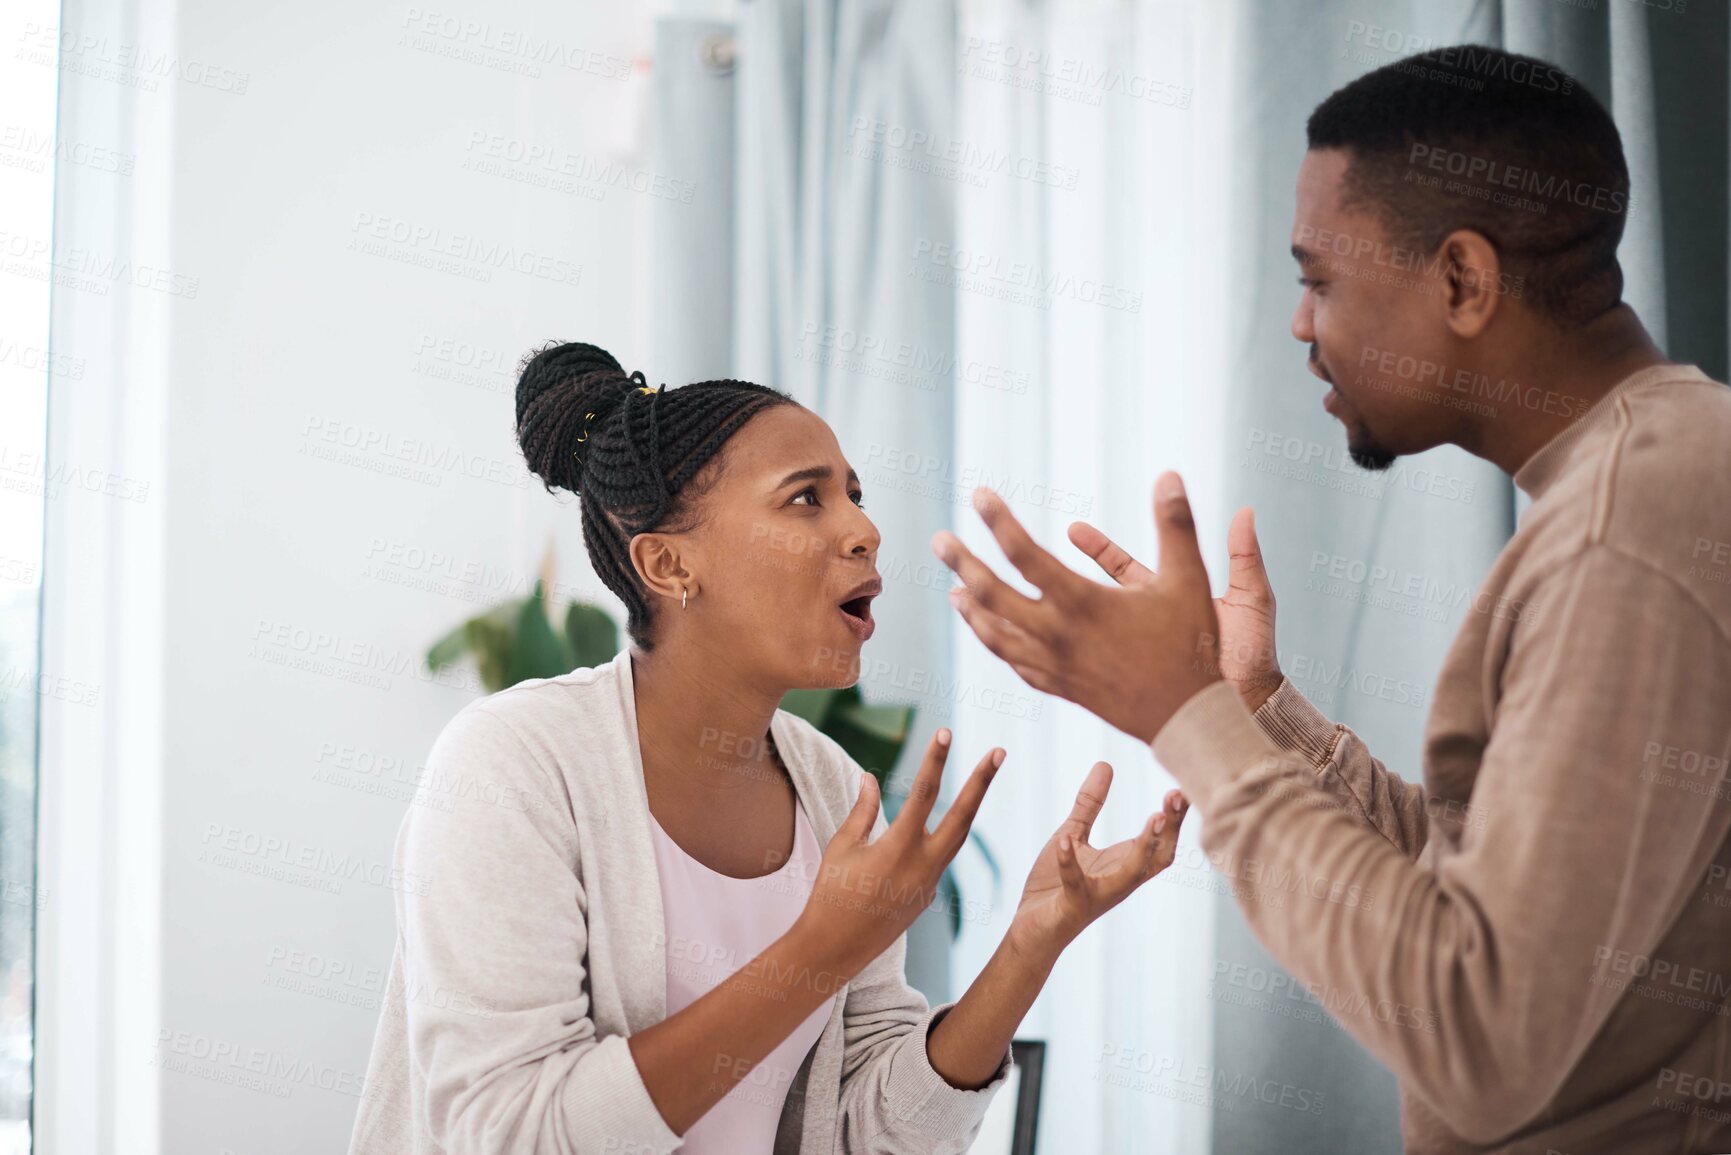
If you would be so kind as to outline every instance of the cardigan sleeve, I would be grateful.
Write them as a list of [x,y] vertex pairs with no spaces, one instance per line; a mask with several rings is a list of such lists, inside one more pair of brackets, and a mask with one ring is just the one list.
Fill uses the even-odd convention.
[[[840,1096],[839,1149],[846,1153],[945,1155],[966,1151],[976,1135],[991,1100],[1006,1081],[1012,1059],[1008,1048],[988,1085],[972,1090],[953,1087],[930,1064],[925,1043],[931,1026],[955,1004],[930,1007],[924,996],[905,981],[906,934],[855,977],[847,988],[843,1017],[844,1049]],[[857,797],[862,770],[851,762],[850,797]],[[874,838],[881,837],[886,825],[881,811],[874,826]]]
[[410,1061],[425,1081],[424,1118],[417,1122],[448,1155],[585,1155],[603,1152],[668,1153],[680,1144],[651,1101],[624,1036],[597,1037],[586,986],[587,900],[578,869],[576,827],[557,776],[538,762],[508,723],[477,702],[464,710],[442,731],[427,760],[429,775],[451,781],[485,781],[492,788],[455,799],[451,809],[413,806],[399,839],[398,857],[408,876],[430,878],[424,894],[405,894],[402,906],[406,1028]]

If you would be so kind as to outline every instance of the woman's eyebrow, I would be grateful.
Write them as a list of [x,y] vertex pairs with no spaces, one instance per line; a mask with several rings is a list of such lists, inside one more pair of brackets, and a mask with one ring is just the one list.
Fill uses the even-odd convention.
[[[796,482],[812,480],[826,480],[833,476],[834,470],[830,465],[814,465],[797,470],[787,475],[775,488],[779,489]],[[851,467],[848,471],[848,481],[856,485],[860,483],[856,473]]]

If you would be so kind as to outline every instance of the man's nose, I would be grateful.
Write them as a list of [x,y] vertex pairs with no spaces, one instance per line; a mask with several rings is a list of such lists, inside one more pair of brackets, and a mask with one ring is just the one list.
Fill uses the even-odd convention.
[[1295,339],[1304,344],[1313,344],[1315,339],[1310,295],[1307,289],[1296,308],[1290,322],[1290,332]]

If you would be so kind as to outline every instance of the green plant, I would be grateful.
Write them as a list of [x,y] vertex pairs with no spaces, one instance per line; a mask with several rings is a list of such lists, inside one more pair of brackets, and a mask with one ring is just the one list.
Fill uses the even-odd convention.
[[[562,628],[555,628],[555,615],[544,597],[545,574],[528,596],[509,600],[464,622],[436,642],[426,655],[429,668],[435,671],[469,656],[474,657],[482,684],[492,693],[529,679],[558,676],[573,669],[604,664],[619,653],[619,629],[610,615],[598,606],[573,600],[564,610]],[[805,720],[832,739],[879,783],[886,821],[893,818],[904,797],[884,788],[909,736],[915,711],[912,706],[874,706],[866,703],[857,685],[844,688],[790,691],[781,707]],[[937,893],[949,911],[952,938],[961,933],[962,905],[959,885],[952,867],[941,876]],[[1002,871],[985,842],[972,832],[969,837],[989,869],[995,891]]]

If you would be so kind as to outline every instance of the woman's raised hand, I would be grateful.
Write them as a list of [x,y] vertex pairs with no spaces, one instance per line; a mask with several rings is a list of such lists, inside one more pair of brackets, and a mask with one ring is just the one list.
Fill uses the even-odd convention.
[[995,747],[979,763],[934,830],[928,832],[925,825],[937,798],[950,742],[949,729],[940,729],[931,740],[905,803],[879,839],[870,840],[879,807],[878,787],[871,775],[863,775],[859,799],[826,848],[812,892],[799,920],[824,953],[824,962],[846,980],[895,942],[932,900],[942,872],[962,847],[985,793],[1005,754]]
[[1035,954],[1054,957],[1087,926],[1173,862],[1181,824],[1189,805],[1179,790],[1166,793],[1161,810],[1150,816],[1137,837],[1098,849],[1087,843],[1093,822],[1102,809],[1112,781],[1111,765],[1096,761],[1078,793],[1072,813],[1043,848],[1030,873],[1009,934]]

